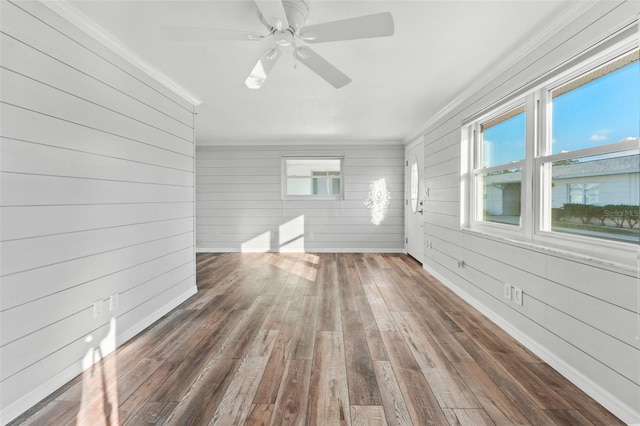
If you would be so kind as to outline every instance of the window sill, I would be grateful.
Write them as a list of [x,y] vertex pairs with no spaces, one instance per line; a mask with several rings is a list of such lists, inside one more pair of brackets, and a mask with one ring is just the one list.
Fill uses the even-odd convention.
[[341,196],[306,196],[285,196],[280,199],[283,201],[343,201],[345,197]]
[[[515,237],[493,235],[481,230],[469,228],[461,228],[462,232],[468,234],[511,245],[544,254],[592,266],[635,277],[640,276],[640,246],[632,246],[628,248],[608,247],[613,245],[596,243],[581,252],[570,246],[564,238],[544,236],[537,236],[532,240],[526,240]],[[615,256],[603,257],[595,252],[599,251],[610,250]],[[586,246],[585,242],[580,245]]]

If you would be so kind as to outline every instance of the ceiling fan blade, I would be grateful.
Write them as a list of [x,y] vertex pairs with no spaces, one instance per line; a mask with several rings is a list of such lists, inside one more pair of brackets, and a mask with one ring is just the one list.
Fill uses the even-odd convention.
[[281,30],[289,28],[289,24],[282,1],[283,0],[254,0],[265,21],[274,28]]
[[304,46],[296,49],[294,53],[296,58],[314,72],[329,83],[336,88],[340,88],[348,84],[353,80],[328,62],[308,47]]
[[252,89],[257,89],[261,88],[271,70],[272,70],[278,58],[280,57],[281,53],[278,48],[273,48],[265,51],[261,56],[244,83],[247,88]]
[[166,38],[173,41],[221,41],[244,40],[256,41],[263,40],[267,36],[253,31],[232,30],[201,27],[163,27],[162,31]]
[[301,32],[301,38],[308,43],[318,43],[359,39],[390,36],[394,34],[394,23],[392,15],[388,12],[382,13],[335,21],[328,22],[304,27]]

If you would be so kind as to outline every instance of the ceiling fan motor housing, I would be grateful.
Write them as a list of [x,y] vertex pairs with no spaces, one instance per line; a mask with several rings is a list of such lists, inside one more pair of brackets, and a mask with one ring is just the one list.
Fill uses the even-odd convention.
[[[282,0],[283,7],[289,24],[289,28],[276,28],[269,24],[262,14],[258,12],[260,20],[266,28],[273,32],[274,30],[276,33],[276,42],[278,42],[277,33],[289,33],[293,36],[307,23],[309,12],[308,4],[303,0]],[[283,46],[291,44],[291,42],[288,44],[279,44]],[[282,37],[287,38],[287,34]]]

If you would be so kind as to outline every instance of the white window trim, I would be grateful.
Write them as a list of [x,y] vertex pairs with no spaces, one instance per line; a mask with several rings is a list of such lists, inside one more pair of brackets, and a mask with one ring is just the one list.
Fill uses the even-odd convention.
[[[594,53],[584,55],[579,64],[572,60],[573,66],[567,71],[556,74],[527,91],[523,95],[491,108],[464,121],[462,129],[462,161],[461,194],[463,198],[461,205],[461,227],[463,231],[480,234],[493,239],[503,240],[545,252],[607,265],[615,269],[630,270],[637,267],[640,256],[638,245],[578,235],[546,231],[551,212],[551,192],[543,193],[542,189],[550,187],[543,179],[551,179],[551,173],[543,173],[541,168],[544,163],[550,165],[556,161],[639,149],[640,145],[636,139],[563,153],[550,154],[551,127],[547,125],[550,121],[551,108],[547,108],[552,90],[581,75],[627,52],[638,48],[637,35],[604,49],[600,45]],[[483,169],[475,168],[481,146],[478,142],[481,123],[515,108],[525,102],[526,126],[526,157],[522,162],[513,163],[512,167],[522,167],[521,196],[521,223],[519,227],[477,220],[477,193],[475,174],[482,172],[504,169],[504,165]]]
[[[344,200],[345,184],[345,173],[344,164],[345,166],[344,156],[338,155],[281,155],[281,200]],[[286,163],[288,159],[317,160],[317,159],[326,160],[340,160],[340,195],[287,195],[287,177],[288,179]]]

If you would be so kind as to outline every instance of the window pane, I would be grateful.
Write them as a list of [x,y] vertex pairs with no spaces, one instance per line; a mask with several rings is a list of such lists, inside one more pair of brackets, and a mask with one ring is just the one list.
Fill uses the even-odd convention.
[[498,165],[507,164],[522,160],[525,156],[525,116],[524,107],[520,107],[513,110],[487,122],[483,123],[481,127],[482,133],[481,137],[482,163],[480,167],[490,167]]
[[639,238],[638,211],[640,203],[640,156],[637,151],[626,152],[590,157],[584,157],[554,162],[551,166],[552,179],[551,188],[552,209],[551,216],[551,231],[604,239],[636,243],[640,242]]
[[412,163],[410,179],[410,189],[411,207],[413,212],[416,213],[417,211],[419,191],[419,178],[418,163],[416,158],[414,157]]
[[340,174],[340,159],[336,158],[328,159],[319,158],[315,159],[307,159],[289,158],[286,160],[287,176],[303,176],[326,175],[331,172]]
[[521,168],[515,168],[482,174],[478,176],[482,191],[482,198],[480,201],[479,210],[483,216],[479,219],[488,222],[500,223],[519,226],[521,218]]
[[311,179],[307,178],[287,178],[287,195],[312,195]]
[[324,178],[313,178],[313,195],[340,195],[340,178]]
[[331,194],[334,195],[338,195],[341,193],[340,180],[339,178],[332,178],[331,181],[331,186],[332,190]]
[[[315,194],[319,194],[325,186],[321,182],[320,183],[318,178],[314,178],[313,180],[312,178],[312,185],[313,189],[312,193]],[[323,193],[326,194],[326,192]]]
[[640,115],[640,64],[638,60],[638,50],[584,75],[552,91],[552,154],[567,152],[621,141],[627,139],[638,138],[640,133],[639,119]]

